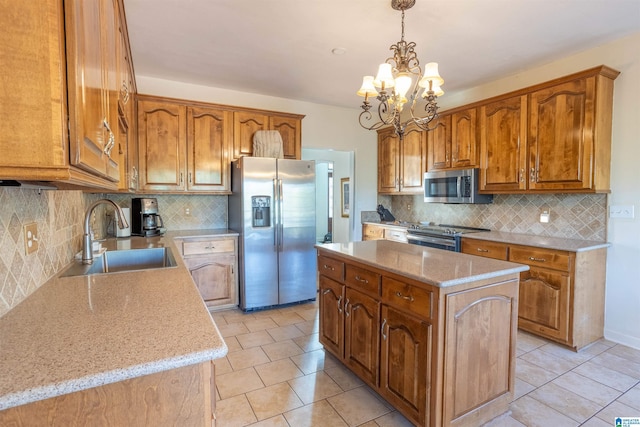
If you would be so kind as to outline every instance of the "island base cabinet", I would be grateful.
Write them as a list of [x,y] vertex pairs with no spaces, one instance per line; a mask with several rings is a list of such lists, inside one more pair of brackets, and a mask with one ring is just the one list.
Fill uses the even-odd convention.
[[156,426],[173,425],[187,427],[215,426],[214,412],[215,407],[214,369],[212,361],[196,364],[109,384],[11,408],[0,412],[0,425],[18,427],[89,426]]
[[481,288],[452,294],[446,296],[446,319],[444,353],[444,377],[443,426],[478,426],[506,412],[514,396],[518,300],[518,280],[511,280]]
[[325,348],[336,356],[342,359],[344,344],[344,318],[343,314],[344,289],[343,285],[325,276],[319,276],[319,291],[320,299],[319,304],[320,330],[320,340]]
[[391,307],[383,305],[381,317],[381,335],[380,394],[402,412],[405,416],[418,425],[430,425],[428,406],[430,395],[430,377],[431,355],[432,325],[424,321],[408,315]]

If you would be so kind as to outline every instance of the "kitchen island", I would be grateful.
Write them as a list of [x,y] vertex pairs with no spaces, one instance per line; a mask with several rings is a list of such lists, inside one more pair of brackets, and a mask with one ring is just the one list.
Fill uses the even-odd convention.
[[[99,425],[106,419],[113,425],[210,425],[215,406],[212,360],[226,356],[227,348],[180,256],[173,238],[191,234],[182,232],[153,238],[135,237],[104,242],[109,249],[168,248],[175,256],[176,267],[70,277],[54,276],[20,304],[0,318],[0,425]],[[219,235],[225,232],[213,230],[208,234]]]
[[415,424],[421,426],[478,426],[506,412],[514,394],[519,273],[529,268],[524,265],[385,240],[317,245],[320,309],[320,341],[324,347]]

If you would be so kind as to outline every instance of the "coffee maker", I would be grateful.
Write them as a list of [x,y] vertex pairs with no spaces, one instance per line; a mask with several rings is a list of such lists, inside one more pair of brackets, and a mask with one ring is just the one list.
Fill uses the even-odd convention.
[[131,215],[131,230],[132,234],[147,237],[161,235],[164,231],[160,229],[163,225],[162,217],[158,213],[158,203],[156,198],[132,198]]

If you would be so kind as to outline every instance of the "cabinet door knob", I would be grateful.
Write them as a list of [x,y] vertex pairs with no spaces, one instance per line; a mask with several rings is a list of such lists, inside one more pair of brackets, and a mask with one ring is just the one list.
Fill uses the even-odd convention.
[[342,304],[341,306],[342,300],[342,295],[341,295],[338,300],[337,303],[337,308],[339,313],[342,313],[343,309],[342,311]]
[[381,327],[381,335],[384,341],[385,340],[386,342],[387,336],[385,333],[385,327],[388,319],[384,318]]

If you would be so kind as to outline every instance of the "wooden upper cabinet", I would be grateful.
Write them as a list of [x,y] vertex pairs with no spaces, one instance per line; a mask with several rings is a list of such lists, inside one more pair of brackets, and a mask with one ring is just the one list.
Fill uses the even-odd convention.
[[70,163],[78,167],[116,182],[120,180],[117,152],[115,148],[117,130],[111,106],[116,72],[116,18],[117,8],[112,0],[66,1],[65,23],[67,47],[70,134]]
[[397,136],[391,127],[378,132],[378,192],[390,194],[416,194],[422,192],[423,186],[423,175],[426,170],[426,156],[427,146],[426,133],[416,128],[408,128],[402,140]]
[[304,116],[300,115],[280,113],[274,113],[267,111],[234,111],[233,116],[234,127],[233,130],[233,160],[237,159],[243,156],[253,156],[253,137],[256,131],[263,130],[279,130],[283,141],[283,157],[290,159],[301,159],[301,121]]
[[428,150],[427,171],[436,170],[447,169],[451,167],[451,159],[450,155],[451,145],[451,115],[446,114],[438,117],[431,126],[432,130],[428,131],[427,137],[428,145]]
[[478,135],[477,108],[470,108],[465,110],[456,112],[451,115],[451,168],[472,167],[478,166],[478,144],[479,140]]
[[187,190],[203,190],[214,191],[219,190],[226,191],[230,188],[229,167],[230,161],[229,157],[231,133],[231,112],[212,108],[196,107],[187,107],[187,145],[188,149],[187,156],[188,167]]
[[490,103],[480,107],[480,140],[481,144],[480,153],[480,181],[479,190],[487,192],[515,192],[526,189],[526,152],[527,118],[527,99],[526,94]]
[[147,191],[172,191],[185,189],[185,158],[186,152],[185,109],[183,105],[147,100],[139,100],[138,105],[138,142],[140,177],[140,190]]
[[595,110],[596,106],[596,76],[577,80],[534,92],[530,96],[529,170],[530,176],[529,189],[551,189],[555,190],[578,189],[590,189],[593,185],[593,173],[591,160],[593,156],[594,140],[596,124]]

